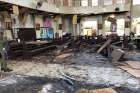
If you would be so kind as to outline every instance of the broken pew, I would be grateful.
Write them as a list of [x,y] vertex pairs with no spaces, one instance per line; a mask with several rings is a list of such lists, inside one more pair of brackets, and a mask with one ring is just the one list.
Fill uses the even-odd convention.
[[101,53],[101,51],[107,47],[111,42],[113,40],[109,39],[98,49],[97,53]]
[[119,49],[114,49],[111,55],[112,58],[112,62],[116,62],[120,60],[125,54],[125,52],[123,50]]

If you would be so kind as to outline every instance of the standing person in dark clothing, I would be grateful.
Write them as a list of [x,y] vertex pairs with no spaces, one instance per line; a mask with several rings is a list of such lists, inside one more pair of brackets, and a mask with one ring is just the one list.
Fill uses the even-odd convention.
[[8,49],[8,44],[7,43],[9,42],[5,41],[0,41],[0,51],[1,57],[0,61],[1,65],[1,70],[5,72],[8,72],[12,70],[7,67],[7,63],[6,60],[8,59],[8,55],[7,52],[9,48]]

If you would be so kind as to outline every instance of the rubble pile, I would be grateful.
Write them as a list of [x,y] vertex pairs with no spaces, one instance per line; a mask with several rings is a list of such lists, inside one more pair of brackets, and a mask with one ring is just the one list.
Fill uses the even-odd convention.
[[[80,40],[76,39],[77,40],[71,40],[67,42],[63,43],[59,45],[55,45],[55,48],[50,50],[49,49],[40,54],[33,56],[29,59],[21,58],[20,57],[14,60],[8,60],[7,62],[9,67],[13,70],[10,74],[17,74],[15,76],[2,81],[0,81],[0,88],[4,85],[6,84],[6,87],[10,89],[13,92],[9,92],[6,88],[0,91],[4,91],[1,93],[15,93],[15,91],[19,93],[77,93],[78,90],[83,89],[88,90],[92,93],[92,90],[96,93],[94,90],[97,89],[108,88],[112,87],[111,88],[115,89],[116,92],[123,93],[128,93],[127,89],[131,90],[131,92],[129,93],[139,93],[140,87],[140,80],[132,75],[123,70],[116,66],[116,62],[117,62],[118,62],[120,58],[126,54],[123,52],[115,59],[115,55],[119,53],[120,53],[121,50],[114,53],[112,53],[113,57],[116,61],[115,63],[111,62],[108,58],[102,55],[101,54],[106,54],[110,59],[109,55],[112,55],[107,53],[106,48],[108,48],[108,45],[110,42],[106,44],[106,42],[99,42],[103,44],[103,47],[100,45],[89,42],[85,40],[81,39]],[[100,54],[98,53],[95,51],[99,49]],[[9,88],[12,84],[13,86]]]
[[[89,53],[88,49],[84,51],[76,52],[65,52],[58,55],[47,55],[50,53],[44,53],[37,57],[33,57],[32,59],[22,60],[14,60],[9,62],[9,67],[13,69],[12,73],[15,73],[19,75],[23,75],[35,77],[47,77],[45,76],[52,78],[62,78],[70,82],[70,84],[72,84],[71,81],[72,80],[80,82],[86,84],[91,84],[91,86],[98,86],[98,88],[103,87],[119,87],[121,88],[122,87],[134,90],[139,90],[140,86],[140,81],[134,77],[123,70],[117,67],[106,58],[96,53]],[[126,92],[119,92],[122,93],[128,93]],[[90,86],[86,87],[89,88],[89,87]],[[53,61],[52,59],[53,56]]]

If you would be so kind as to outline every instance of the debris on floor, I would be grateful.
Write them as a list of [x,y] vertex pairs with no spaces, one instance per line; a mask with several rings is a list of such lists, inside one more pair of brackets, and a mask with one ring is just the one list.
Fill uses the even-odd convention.
[[126,61],[126,62],[131,68],[135,69],[140,70],[140,62],[136,61]]
[[119,67],[129,73],[135,77],[140,78],[140,70],[131,68],[132,67],[125,66],[121,66]]
[[[20,80],[21,87],[22,85],[20,92],[17,93],[80,93],[80,89],[82,93],[84,93],[84,91],[87,91],[87,93],[118,93],[118,91],[115,91],[114,88],[123,87],[127,89],[134,90],[139,90],[140,88],[140,81],[137,77],[139,77],[139,72],[136,71],[135,73],[136,77],[134,77],[133,76],[134,72],[133,74],[127,72],[126,69],[123,69],[116,66],[116,63],[121,63],[119,61],[125,53],[126,52],[116,48],[111,48],[113,52],[109,54],[113,59],[114,63],[110,61],[107,57],[102,55],[102,52],[105,52],[105,54],[108,54],[107,48],[111,42],[110,38],[109,40],[101,43],[105,44],[103,46],[99,44],[99,46],[93,45],[86,42],[88,41],[72,40],[70,43],[69,41],[59,45],[53,45],[53,43],[50,50],[49,48],[43,45],[42,46],[32,47],[36,51],[39,47],[39,51],[45,48],[47,48],[47,50],[42,52],[37,55],[32,56],[28,59],[20,57],[16,59],[11,60],[7,60],[8,65],[13,71],[8,73],[15,74],[17,76],[8,79],[12,82],[8,83],[9,84],[13,83],[18,85],[19,83],[20,82],[16,82]],[[38,82],[36,83],[35,84],[35,88],[29,83],[29,87],[31,87],[31,89],[21,92],[21,90],[27,87],[28,83],[21,85],[21,81],[24,82],[27,78],[26,79],[21,76],[26,76],[30,78],[40,77],[38,79],[34,79]],[[55,79],[62,79],[63,81],[62,83],[61,80],[56,82],[50,82],[51,80],[49,79],[53,79],[53,81],[55,81]],[[39,80],[43,77],[47,77],[46,81]],[[7,80],[1,83],[7,84]],[[138,65],[135,67],[133,68],[138,68]],[[31,82],[30,79],[26,81]],[[86,86],[86,84],[88,85],[89,84],[91,86]],[[126,61],[122,61],[123,64]],[[134,63],[130,65],[134,66]],[[76,82],[80,82],[80,84],[78,83],[74,83]],[[31,92],[31,91],[33,87],[33,92]],[[98,50],[98,53],[95,52]],[[18,78],[17,75],[18,75],[20,76]],[[6,93],[10,93],[8,92],[3,92]],[[128,93],[126,92],[121,92],[124,93]],[[4,90],[2,91],[6,91],[8,90]],[[36,84],[39,83],[40,85]],[[88,88],[91,87],[93,88]]]
[[108,86],[112,85],[118,87],[125,86],[131,88],[136,88],[140,87],[140,81],[134,77],[130,74],[119,68],[115,66],[111,63],[108,60],[108,59],[99,54],[95,53],[79,52],[78,52],[73,55],[69,57],[64,58],[59,60],[55,60],[55,56],[54,59],[55,61],[48,60],[51,55],[47,55],[46,58],[44,54],[43,57],[44,55],[43,59],[39,58],[40,57],[42,57],[42,55],[38,56],[39,59],[39,60],[34,59],[24,60],[20,60],[17,62],[16,60],[10,61],[9,62],[9,67],[13,69],[12,73],[21,74],[19,75],[36,76],[42,77],[46,76],[54,78],[63,78],[63,76],[60,72],[64,73],[64,74],[69,76],[75,80],[81,82],[89,83],[93,85],[103,85]]
[[0,72],[0,80],[7,78],[11,76],[11,74],[4,72]]
[[56,56],[56,59],[63,59],[71,56],[73,54],[71,53],[72,54],[68,53],[67,54],[63,54]]

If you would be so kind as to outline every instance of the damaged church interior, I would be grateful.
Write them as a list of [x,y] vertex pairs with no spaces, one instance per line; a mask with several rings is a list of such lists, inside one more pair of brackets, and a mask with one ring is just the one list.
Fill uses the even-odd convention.
[[0,0],[0,93],[140,93],[140,0]]

